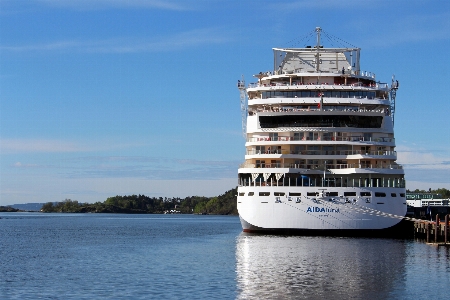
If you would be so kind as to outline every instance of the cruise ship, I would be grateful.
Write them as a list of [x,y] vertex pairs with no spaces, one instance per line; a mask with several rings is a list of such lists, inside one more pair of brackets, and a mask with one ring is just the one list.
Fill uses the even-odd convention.
[[243,77],[238,81],[241,103],[243,132],[245,137],[245,160],[238,168],[238,184],[237,207],[244,232],[284,232],[319,235],[337,234],[366,235],[395,228],[402,222],[407,210],[404,170],[396,161],[394,130],[395,96],[400,84],[393,76],[391,83],[381,83],[372,72],[362,71],[360,63],[360,47],[323,47],[321,40],[333,37],[318,27],[313,32],[314,45],[303,48],[273,48],[273,70],[256,73],[254,82],[246,85]]

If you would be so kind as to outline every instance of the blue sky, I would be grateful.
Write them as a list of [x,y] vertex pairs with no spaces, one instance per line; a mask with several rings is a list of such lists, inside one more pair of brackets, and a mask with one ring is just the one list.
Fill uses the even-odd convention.
[[328,33],[361,48],[361,68],[376,74],[378,80],[389,83],[394,73],[399,82],[395,120],[398,161],[405,166],[408,189],[450,188],[450,145],[449,118],[450,98],[447,87],[450,80],[450,2],[445,0],[422,1],[408,0],[244,1],[198,0],[192,1],[110,0],[0,0],[0,206],[16,203],[59,201],[69,198],[83,202],[103,201],[113,195],[142,194],[158,197],[212,196],[221,194],[237,185],[237,168],[244,158],[244,140],[242,136],[239,97],[236,82],[243,74],[248,82],[254,82],[252,75],[272,68],[272,48],[312,44],[313,40],[296,42],[318,26]]

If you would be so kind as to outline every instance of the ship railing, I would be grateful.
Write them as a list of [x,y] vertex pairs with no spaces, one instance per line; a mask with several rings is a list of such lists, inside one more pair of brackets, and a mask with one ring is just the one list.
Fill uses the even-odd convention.
[[250,178],[241,178],[238,182],[238,186],[285,186],[292,187],[296,186],[303,187],[369,187],[396,188],[405,188],[406,182],[404,178],[386,177],[388,178],[359,178],[344,176],[334,177],[336,176],[330,176],[324,179],[322,178],[303,178],[283,177],[279,180],[275,180],[274,176],[270,176],[266,181],[263,177],[259,177],[254,180]]
[[319,99],[320,97],[319,93],[322,94],[324,99],[370,99],[387,100],[387,96],[385,95],[381,97],[376,97],[376,91],[365,91],[345,90],[339,90],[335,89],[331,90],[327,90],[326,88],[320,86],[316,86],[316,90],[292,90],[288,91],[280,90],[275,90],[263,91],[260,97],[250,97],[249,100],[273,99],[276,98],[292,98],[305,99],[314,98]]
[[376,78],[375,73],[370,72],[366,71],[353,71],[352,69],[352,74],[364,77],[368,77],[374,79]]
[[403,169],[403,166],[396,164],[384,164],[386,163],[376,164],[355,163],[349,164],[307,164],[285,163],[249,163],[245,162],[238,167],[241,168],[289,168],[300,169],[319,170],[323,170],[324,168],[329,169]]
[[386,83],[382,83],[362,84],[361,82],[351,83],[337,83],[319,82],[315,82],[305,83],[293,81],[291,85],[289,82],[283,82],[261,83],[256,82],[248,84],[247,88],[257,88],[264,87],[268,88],[285,87],[319,86],[319,87],[323,88],[323,86],[330,87],[338,86],[359,87],[373,89],[388,89],[389,85]]
[[249,110],[249,115],[252,115],[256,113],[262,113],[283,112],[293,112],[318,111],[341,112],[371,112],[384,114],[388,115],[390,110],[384,109],[375,109],[371,110],[363,108],[348,107],[344,108],[337,106],[326,106],[322,109],[314,107],[310,108],[289,107],[277,108],[277,107],[269,109],[265,108],[258,108],[253,110]]
[[359,136],[320,136],[316,137],[296,136],[289,136],[267,137],[253,137],[247,138],[247,142],[276,142],[280,141],[284,142],[289,141],[339,141],[337,142],[344,141],[350,141],[371,142],[390,143],[395,142],[395,138],[385,137],[366,137],[357,135]]
[[353,164],[340,164],[332,165],[333,167],[332,168],[327,165],[327,169],[346,169],[350,168],[369,169],[403,169],[403,166],[396,164],[389,164],[385,163],[375,164],[355,163]]
[[346,69],[341,69],[343,70],[334,71],[334,73],[336,73],[344,75],[353,75],[361,77],[372,78],[370,79],[375,79],[376,77],[375,73],[368,71],[359,70],[359,71],[351,69],[350,70]]
[[262,150],[256,149],[250,149],[246,151],[246,155],[263,155],[272,154],[277,155],[282,154],[305,155],[337,155],[346,156],[353,155],[374,156],[390,156],[397,157],[397,152],[395,151],[378,150],[373,151],[353,150],[294,150],[266,149]]

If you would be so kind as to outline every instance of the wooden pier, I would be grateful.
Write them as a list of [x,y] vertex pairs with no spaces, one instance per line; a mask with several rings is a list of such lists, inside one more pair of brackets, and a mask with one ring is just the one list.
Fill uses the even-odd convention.
[[418,238],[425,239],[427,244],[439,246],[450,246],[449,237],[450,236],[449,231],[449,215],[446,215],[443,222],[439,219],[439,215],[436,215],[436,221],[432,221],[418,220],[414,222],[414,229],[415,237]]

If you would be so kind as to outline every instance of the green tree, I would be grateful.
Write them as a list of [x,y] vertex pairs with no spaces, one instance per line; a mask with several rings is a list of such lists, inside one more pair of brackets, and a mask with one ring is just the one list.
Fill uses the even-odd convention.
[[206,207],[206,203],[204,202],[199,202],[201,203],[197,203],[194,209],[194,213],[198,214],[202,214],[207,213]]
[[54,212],[55,210],[55,208],[52,202],[48,202],[46,203],[41,207],[41,211],[44,212]]

